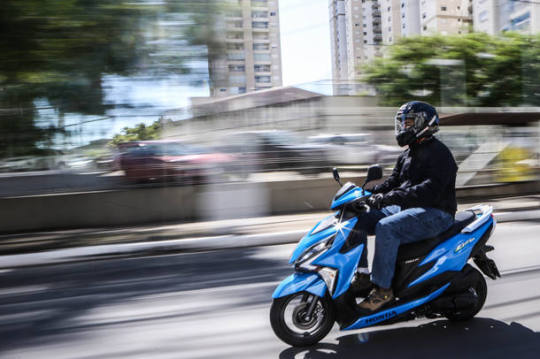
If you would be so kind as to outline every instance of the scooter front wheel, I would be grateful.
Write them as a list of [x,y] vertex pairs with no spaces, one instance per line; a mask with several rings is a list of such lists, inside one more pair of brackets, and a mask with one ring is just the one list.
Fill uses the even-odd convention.
[[270,310],[270,322],[275,334],[283,341],[293,346],[300,347],[310,346],[315,344],[325,337],[332,328],[335,320],[335,310],[333,304],[328,297],[319,297],[306,292],[300,292],[283,297],[274,299],[273,303]]

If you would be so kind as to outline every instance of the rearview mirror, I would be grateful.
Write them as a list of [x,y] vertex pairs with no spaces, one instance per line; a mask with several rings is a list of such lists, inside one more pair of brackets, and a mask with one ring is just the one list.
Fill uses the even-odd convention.
[[376,164],[369,167],[368,170],[367,176],[365,182],[366,183],[374,180],[378,180],[382,178],[383,176],[383,170],[381,166],[377,164]]
[[337,168],[333,168],[332,173],[333,171],[333,176],[335,180],[340,186],[342,185],[340,181],[340,178]]

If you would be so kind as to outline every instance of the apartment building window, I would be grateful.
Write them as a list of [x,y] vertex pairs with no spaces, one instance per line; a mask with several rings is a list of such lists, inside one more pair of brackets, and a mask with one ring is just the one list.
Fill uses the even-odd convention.
[[234,84],[245,84],[246,80],[246,76],[244,75],[233,75],[229,76],[229,83]]
[[253,12],[252,10],[252,18],[267,18],[268,16],[268,11],[258,11],[254,10]]
[[268,22],[258,21],[253,21],[252,23],[252,27],[256,29],[267,29],[268,27]]
[[245,56],[243,52],[235,52],[233,53],[228,53],[227,55],[227,59],[231,61],[243,61],[245,58]]
[[243,39],[243,33],[241,32],[227,32],[226,35],[226,39]]
[[488,17],[488,12],[489,11],[485,10],[479,13],[479,20],[480,22],[484,22],[487,21]]
[[271,59],[270,54],[266,53],[256,53],[252,56],[254,57],[254,61],[260,61],[262,62],[267,61],[271,61]]
[[441,11],[446,11],[447,9],[447,7],[446,6],[442,6],[441,9]]
[[228,43],[227,45],[227,49],[230,50],[244,50],[244,45],[241,43]]
[[255,76],[255,82],[264,83],[271,83],[271,77],[269,76],[264,76],[259,75]]
[[254,66],[254,71],[257,72],[271,72],[271,66],[266,64],[257,64],[255,65]]
[[425,19],[427,15],[425,14],[427,13],[423,13],[422,16],[423,19]]
[[229,93],[232,94],[241,94],[246,92],[246,87],[231,87]]
[[270,16],[276,16],[276,12],[270,12]]
[[245,66],[243,65],[229,65],[228,67],[230,72],[245,72]]
[[253,34],[253,39],[256,40],[269,40],[269,34],[267,33],[256,33],[258,34]]
[[254,43],[253,46],[253,50],[268,50],[270,49],[270,45],[267,43]]
[[367,35],[367,32],[363,32],[363,35]]
[[237,21],[232,21],[227,23],[228,28],[229,27],[238,28],[243,28],[243,24],[242,20],[235,20]]
[[251,5],[254,6],[264,7],[268,6],[268,1],[266,0],[251,0]]

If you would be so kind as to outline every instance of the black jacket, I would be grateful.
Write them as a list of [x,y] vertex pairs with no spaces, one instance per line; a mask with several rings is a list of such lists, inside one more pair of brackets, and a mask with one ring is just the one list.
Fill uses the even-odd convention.
[[457,167],[456,163],[449,149],[440,141],[433,137],[419,144],[415,144],[400,154],[395,167],[390,177],[383,183],[374,187],[372,192],[385,194],[383,202],[386,205],[394,204],[399,205],[403,209],[415,207],[429,207],[441,209],[454,216],[457,209],[455,186]]

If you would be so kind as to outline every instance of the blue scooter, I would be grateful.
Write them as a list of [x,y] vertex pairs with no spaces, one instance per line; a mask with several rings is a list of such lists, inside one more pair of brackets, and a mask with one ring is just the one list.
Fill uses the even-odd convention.
[[436,237],[400,246],[392,286],[396,298],[374,313],[367,315],[356,306],[360,300],[350,288],[364,245],[348,239],[359,217],[370,209],[365,203],[371,193],[362,188],[370,181],[382,178],[382,168],[375,165],[369,168],[364,186],[359,187],[350,182],[341,185],[338,171],[334,169],[334,178],[341,187],[334,197],[331,206],[335,212],[322,220],[301,239],[288,262],[294,266],[295,272],[281,282],[274,292],[270,315],[271,326],[278,338],[291,345],[300,347],[314,345],[325,337],[337,321],[341,330],[350,330],[405,321],[421,317],[434,318],[445,317],[453,321],[467,320],[475,316],[483,307],[487,294],[487,286],[483,275],[467,262],[471,259],[486,276],[496,279],[500,274],[494,261],[485,255],[494,248],[486,244],[496,225],[490,206],[482,205],[457,213],[452,227]]

